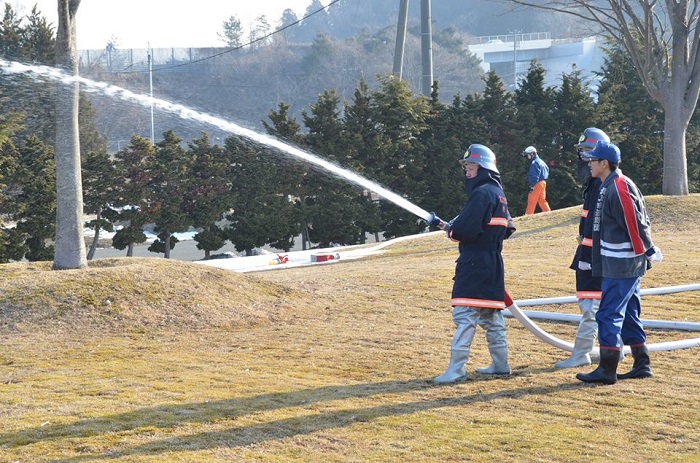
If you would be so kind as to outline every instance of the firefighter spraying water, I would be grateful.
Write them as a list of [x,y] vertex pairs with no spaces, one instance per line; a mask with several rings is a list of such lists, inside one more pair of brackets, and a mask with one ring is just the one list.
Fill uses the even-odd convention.
[[446,231],[450,239],[459,242],[459,255],[456,266],[451,300],[453,321],[457,327],[452,342],[449,366],[443,374],[433,380],[437,384],[457,382],[468,378],[465,366],[469,358],[471,345],[477,325],[484,329],[492,362],[490,366],[477,369],[478,373],[509,375],[511,371],[508,361],[508,352],[505,323],[502,311],[505,307],[504,265],[501,253],[503,240],[508,238],[514,231],[505,195],[503,191],[494,153],[485,145],[471,144],[459,162],[464,170],[466,192],[469,198],[459,215],[447,224],[433,213],[430,223]]

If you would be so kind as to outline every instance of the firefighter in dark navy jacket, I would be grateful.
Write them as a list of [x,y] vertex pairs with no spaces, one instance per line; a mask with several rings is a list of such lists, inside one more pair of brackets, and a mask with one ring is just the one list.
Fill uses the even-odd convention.
[[579,222],[578,244],[571,267],[576,273],[576,296],[581,314],[572,352],[569,358],[555,363],[555,368],[568,368],[591,365],[590,353],[594,346],[598,328],[595,316],[598,309],[601,297],[601,277],[592,275],[592,243],[593,221],[595,208],[601,183],[600,179],[590,176],[590,171],[588,163],[591,158],[590,154],[599,140],[610,141],[608,135],[600,129],[593,127],[588,127],[581,135],[578,142],[575,146],[578,155],[579,173],[579,178],[584,181],[583,196],[583,205]]
[[485,145],[471,144],[460,161],[465,174],[465,187],[468,199],[459,215],[447,225],[435,216],[431,223],[445,229],[452,240],[459,242],[459,256],[457,260],[451,301],[453,318],[456,328],[451,348],[450,364],[443,374],[434,379],[435,383],[450,383],[467,379],[465,364],[469,358],[471,344],[477,324],[484,329],[492,362],[491,366],[476,369],[481,374],[510,374],[505,322],[502,311],[505,307],[504,265],[501,254],[503,241],[514,232],[506,197],[502,187],[494,153]]
[[[618,166],[621,160],[619,148],[611,143],[599,141],[591,154],[590,167],[591,175],[602,181],[594,213],[593,232],[592,267],[593,276],[602,276],[602,299],[596,316],[600,348],[600,362],[598,368],[587,374],[579,373],[576,377],[583,382],[613,384],[619,379],[652,377],[648,348],[646,344],[646,334],[640,318],[641,312],[640,285],[641,279],[653,261],[662,261],[662,252],[653,244],[650,223],[643,196],[634,183],[621,172]],[[630,345],[634,363],[631,371],[617,376],[619,354],[624,345]]]

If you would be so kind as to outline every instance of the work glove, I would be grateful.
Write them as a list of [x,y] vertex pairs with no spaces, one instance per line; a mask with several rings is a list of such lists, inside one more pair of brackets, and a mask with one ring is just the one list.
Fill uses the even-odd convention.
[[451,225],[449,224],[438,217],[435,212],[430,212],[430,214],[425,220],[428,225],[434,226],[443,230],[449,231]]
[[646,257],[649,262],[661,262],[663,259],[663,255],[660,249],[655,245],[650,248],[650,249],[646,251]]
[[578,261],[578,269],[581,270],[585,271],[590,270],[592,269],[591,264],[588,262],[582,261]]
[[509,214],[508,216],[506,230],[505,237],[503,238],[507,239],[515,233],[516,229],[516,228],[512,219]]

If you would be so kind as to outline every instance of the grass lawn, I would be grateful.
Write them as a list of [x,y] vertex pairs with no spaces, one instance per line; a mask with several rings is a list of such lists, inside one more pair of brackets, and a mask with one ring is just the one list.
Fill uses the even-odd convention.
[[[574,375],[591,367],[555,371],[553,364],[567,354],[539,340],[512,317],[507,319],[511,377],[479,375],[474,369],[490,362],[483,330],[477,330],[468,367],[469,381],[437,387],[431,381],[447,367],[453,327],[449,303],[456,248],[441,232],[387,246],[381,255],[326,265],[241,274],[191,263],[152,258],[98,259],[86,271],[50,271],[51,263],[0,264],[0,462],[461,462],[700,462],[700,362],[697,348],[652,353],[653,379],[620,381],[612,386],[584,385]],[[516,299],[574,295],[574,272],[568,269],[575,248],[579,207],[516,218],[517,233],[505,243],[506,279],[509,292]],[[647,198],[655,239],[665,256],[643,279],[643,288],[700,283],[700,196]],[[700,322],[700,291],[643,297],[643,318]],[[543,330],[572,342],[576,324],[537,320]],[[699,333],[648,329],[649,343],[700,337]],[[532,308],[561,313],[579,313],[575,303]],[[626,372],[633,362],[627,357],[619,367]]]

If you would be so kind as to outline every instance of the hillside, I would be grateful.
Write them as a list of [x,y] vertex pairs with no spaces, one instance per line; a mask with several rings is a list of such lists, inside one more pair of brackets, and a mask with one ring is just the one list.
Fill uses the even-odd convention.
[[[87,271],[51,271],[48,264],[0,264],[0,447],[3,461],[119,462],[330,461],[620,462],[643,461],[696,461],[700,456],[700,423],[696,403],[700,382],[697,349],[652,353],[653,379],[621,381],[610,387],[586,386],[573,378],[577,370],[554,370],[551,365],[565,353],[543,343],[510,317],[507,322],[512,377],[486,377],[473,371],[489,362],[483,331],[477,331],[468,367],[471,380],[454,386],[434,387],[430,380],[446,368],[453,328],[448,303],[456,249],[440,232],[386,246],[384,254],[328,265],[242,274],[164,259],[107,259],[94,261]],[[572,295],[574,273],[567,268],[574,249],[578,208],[516,218],[517,232],[505,247],[507,287],[515,299]],[[643,288],[700,282],[700,196],[647,198],[656,241],[666,256],[643,279]],[[644,297],[643,318],[698,322],[698,292]],[[697,333],[649,329],[649,342],[696,338]],[[571,323],[541,322],[542,329],[570,341],[576,329]],[[555,305],[538,309],[577,314],[574,305]],[[632,362],[626,358],[619,370],[627,370]]]

